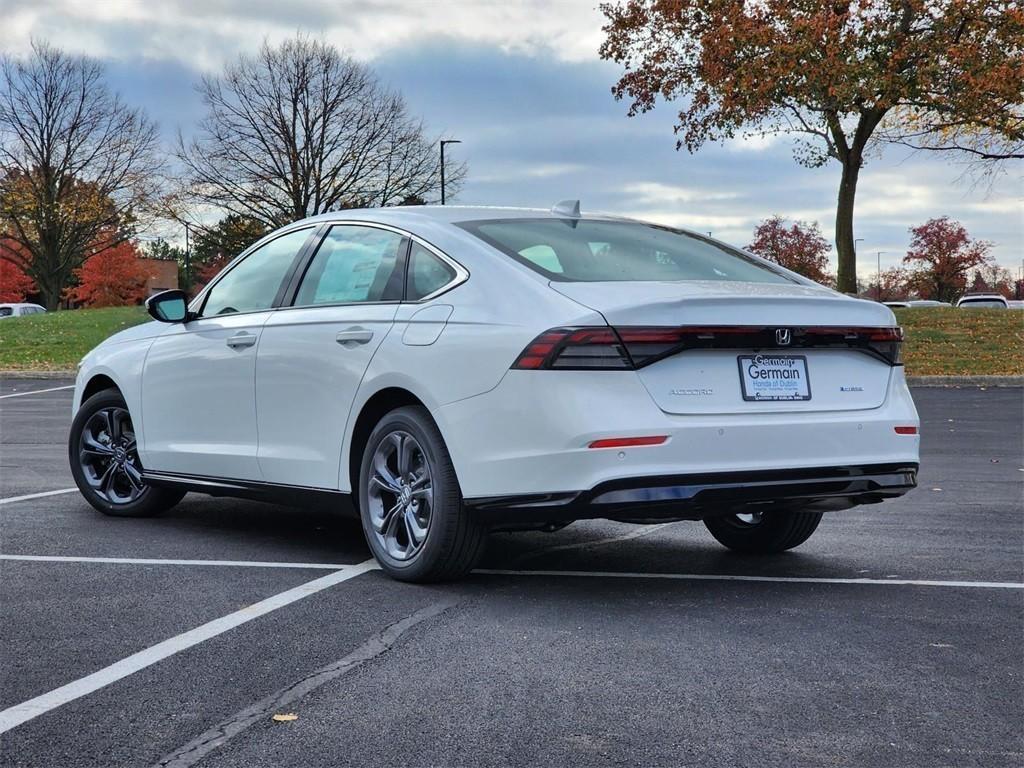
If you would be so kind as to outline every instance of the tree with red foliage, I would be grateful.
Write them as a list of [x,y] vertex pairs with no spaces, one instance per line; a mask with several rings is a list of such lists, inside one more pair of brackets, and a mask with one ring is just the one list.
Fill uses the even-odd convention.
[[910,248],[903,260],[905,264],[917,266],[911,278],[913,285],[922,297],[949,302],[955,301],[963,292],[967,283],[968,274],[972,269],[988,264],[991,260],[989,253],[992,245],[989,241],[972,240],[961,223],[945,217],[931,219],[924,224],[910,229],[912,236]]
[[970,291],[974,293],[997,293],[1008,299],[1014,298],[1015,290],[1013,277],[1009,270],[994,262],[991,262],[977,269],[974,273]]
[[753,241],[745,249],[819,283],[830,286],[834,285],[834,279],[828,272],[828,255],[830,248],[828,242],[822,235],[817,223],[796,221],[790,226],[786,226],[786,220],[778,215],[765,220],[755,228]]
[[35,291],[35,283],[19,266],[11,257],[21,252],[20,246],[12,240],[7,238],[0,238],[0,302],[19,303],[24,301],[27,295]]
[[80,269],[74,270],[80,284],[69,291],[70,297],[75,301],[94,307],[122,306],[136,304],[145,299],[147,276],[144,268],[139,261],[139,251],[134,242],[128,241],[102,251],[88,258]]
[[868,291],[867,295],[879,301],[898,301],[908,298],[911,291],[911,276],[906,269],[894,267],[882,271],[876,279],[875,285]]

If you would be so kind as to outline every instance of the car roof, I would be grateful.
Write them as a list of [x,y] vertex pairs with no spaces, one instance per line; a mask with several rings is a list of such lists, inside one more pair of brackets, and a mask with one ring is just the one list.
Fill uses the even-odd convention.
[[468,221],[480,221],[515,218],[534,219],[542,218],[553,219],[575,218],[624,221],[638,221],[624,217],[595,213],[589,213],[574,217],[561,213],[556,214],[549,209],[536,208],[489,206],[424,205],[420,206],[398,206],[381,208],[344,209],[317,215],[303,221],[307,222],[330,221],[342,219],[364,220],[373,222],[410,225],[428,222],[453,224]]

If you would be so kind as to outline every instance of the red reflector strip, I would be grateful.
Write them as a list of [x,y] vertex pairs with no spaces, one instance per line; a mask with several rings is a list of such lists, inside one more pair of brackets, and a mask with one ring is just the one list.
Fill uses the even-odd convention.
[[893,428],[897,434],[906,435],[914,435],[918,434],[918,428],[914,426],[897,426]]
[[644,437],[633,437],[611,438],[597,440],[590,443],[587,447],[592,449],[599,448],[614,448],[644,446],[660,445],[666,442],[668,438],[667,436],[648,436]]

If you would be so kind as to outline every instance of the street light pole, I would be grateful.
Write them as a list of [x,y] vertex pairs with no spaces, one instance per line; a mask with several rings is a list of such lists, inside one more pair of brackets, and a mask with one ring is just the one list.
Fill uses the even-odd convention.
[[450,144],[463,143],[459,140],[440,140],[440,164],[441,186],[441,205],[445,205],[446,200],[445,187],[445,145]]
[[881,281],[880,258],[883,252],[879,251],[877,254],[876,281],[876,300],[880,301]]

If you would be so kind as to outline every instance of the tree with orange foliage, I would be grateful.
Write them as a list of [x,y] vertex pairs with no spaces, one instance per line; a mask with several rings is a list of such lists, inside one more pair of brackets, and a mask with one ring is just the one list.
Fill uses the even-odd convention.
[[0,302],[17,303],[23,302],[29,293],[35,291],[35,283],[21,268],[13,257],[21,254],[19,245],[8,238],[0,238]]
[[873,145],[910,136],[920,145],[922,129],[941,140],[943,126],[955,125],[959,133],[976,131],[1013,137],[1022,131],[1019,106],[1024,99],[1024,9],[1011,0],[844,0],[825,3],[815,0],[626,0],[600,6],[608,20],[600,56],[623,65],[626,71],[612,90],[616,98],[630,97],[630,116],[653,109],[659,99],[683,101],[676,127],[679,146],[694,152],[707,141],[725,140],[744,130],[760,134],[791,133],[798,137],[796,160],[814,168],[835,160],[842,168],[835,216],[839,290],[850,292],[857,290],[853,216],[859,174]]
[[80,269],[74,272],[80,284],[69,290],[69,296],[75,301],[94,307],[122,306],[140,303],[147,295],[147,277],[145,269],[139,261],[139,252],[135,243],[129,241],[105,249],[88,258]]
[[969,272],[973,269],[990,263],[992,257],[988,254],[993,244],[986,241],[971,239],[966,230],[960,223],[947,217],[928,220],[925,224],[910,229],[912,236],[910,248],[903,260],[905,264],[918,266],[911,276],[911,283],[921,297],[949,302],[953,302],[963,293],[966,286]]
[[24,259],[15,259],[20,269],[33,278],[48,310],[56,308],[75,270],[96,250],[116,246],[130,236],[132,227],[145,214],[159,192],[162,165],[157,128],[141,112],[128,106],[106,86],[101,62],[65,52],[35,40],[26,56],[0,55],[0,229],[22,246]]
[[796,221],[790,226],[786,226],[786,220],[777,215],[761,222],[754,231],[754,240],[746,246],[747,250],[819,283],[830,286],[834,285],[834,279],[828,272],[828,254],[830,250],[828,242],[822,235],[816,222],[812,223]]

